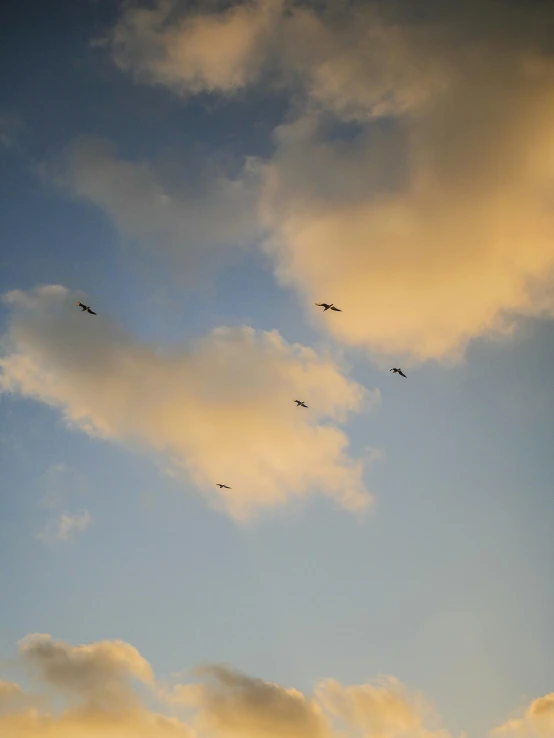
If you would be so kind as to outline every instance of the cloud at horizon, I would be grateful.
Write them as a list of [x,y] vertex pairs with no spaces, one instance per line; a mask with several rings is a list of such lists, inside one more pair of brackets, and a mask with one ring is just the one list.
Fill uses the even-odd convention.
[[[283,735],[298,738],[450,738],[452,734],[441,727],[438,715],[422,694],[409,689],[393,677],[384,677],[373,683],[343,685],[333,679],[321,680],[310,695],[278,684],[249,676],[224,665],[205,665],[194,670],[188,683],[157,679],[150,663],[131,645],[123,641],[109,640],[74,646],[45,634],[32,634],[20,640],[17,658],[4,663],[23,671],[35,689],[28,691],[12,680],[0,681],[0,730],[10,738],[91,738],[101,732],[111,738],[257,738],[276,738]],[[550,711],[553,695],[547,695],[531,703],[528,713],[535,716]],[[519,736],[519,722],[492,730],[491,735]],[[551,734],[543,730],[546,723],[537,722],[526,735],[538,738],[547,738]]]

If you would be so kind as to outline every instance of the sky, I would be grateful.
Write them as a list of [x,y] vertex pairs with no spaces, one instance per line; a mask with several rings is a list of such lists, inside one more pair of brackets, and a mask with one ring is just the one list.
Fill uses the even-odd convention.
[[[547,2],[328,0],[175,1],[55,0],[49,3],[10,3],[1,32],[0,144],[0,736],[14,738],[554,738],[553,585],[554,291],[554,87],[553,10]],[[315,306],[333,302],[341,313]],[[79,311],[80,300],[97,314]]]

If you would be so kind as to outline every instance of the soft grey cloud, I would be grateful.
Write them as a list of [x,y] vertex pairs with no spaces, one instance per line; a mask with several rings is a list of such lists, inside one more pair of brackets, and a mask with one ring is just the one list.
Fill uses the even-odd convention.
[[[350,510],[361,510],[372,502],[363,482],[363,461],[349,458],[347,437],[337,426],[351,413],[379,401],[379,392],[368,392],[344,375],[335,361],[301,345],[288,345],[277,332],[256,331],[246,327],[214,329],[207,337],[164,354],[133,337],[104,316],[84,317],[76,308],[77,297],[61,286],[47,286],[28,292],[11,292],[5,297],[13,315],[0,364],[0,389],[39,400],[59,409],[69,424],[94,436],[163,453],[177,471],[187,474],[215,505],[240,519],[259,509],[283,504],[292,498],[322,492]],[[301,414],[292,401],[299,396],[309,400],[310,412]],[[232,489],[217,491],[215,482],[227,483]],[[61,521],[64,532],[70,521]]]
[[112,145],[102,138],[80,138],[69,148],[63,171],[58,175],[59,181],[80,197],[87,199],[104,210],[111,218],[122,235],[148,252],[170,254],[190,280],[196,278],[208,265],[211,269],[232,250],[251,248],[260,231],[256,211],[258,184],[258,167],[255,158],[247,158],[235,174],[228,173],[229,166],[208,157],[199,162],[195,160],[178,165],[167,159],[154,164],[130,161],[120,158]]
[[88,528],[93,521],[92,516],[87,509],[77,513],[73,513],[66,511],[50,518],[45,525],[38,537],[43,540],[48,542],[59,541],[69,541],[78,533],[83,532]]

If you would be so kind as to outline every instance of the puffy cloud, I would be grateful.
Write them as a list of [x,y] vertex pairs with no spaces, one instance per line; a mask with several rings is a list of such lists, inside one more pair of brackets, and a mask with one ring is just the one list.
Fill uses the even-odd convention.
[[219,13],[196,12],[175,20],[176,3],[164,1],[153,8],[127,7],[109,37],[117,64],[123,69],[132,71],[141,80],[167,85],[181,92],[217,91],[223,93],[231,93],[254,81],[267,55],[268,45],[283,12],[283,0],[258,0],[232,6]]
[[373,738],[387,738],[387,736],[408,736],[412,738],[426,738],[431,735],[437,738],[447,738],[448,733],[437,729],[432,731],[426,725],[434,719],[433,713],[421,694],[411,695],[405,687],[396,679],[389,677],[374,685],[370,684],[343,686],[335,680],[328,680],[320,684],[317,691],[318,699],[328,712],[351,728],[360,728],[364,734]]
[[[405,355],[416,360],[456,358],[473,337],[512,329],[511,314],[552,314],[553,304],[547,289],[554,264],[552,193],[554,154],[551,131],[554,120],[553,59],[547,52],[550,11],[545,4],[501,3],[490,0],[485,3],[425,4],[416,20],[406,3],[335,6],[282,6],[251,2],[222,11],[184,17],[168,5],[152,12],[128,7],[114,31],[116,48],[133,68],[149,68],[150,79],[194,92],[204,89],[230,91],[253,82],[267,69],[277,70],[280,84],[289,84],[298,110],[298,84],[304,91],[304,105],[296,120],[276,128],[276,152],[265,167],[259,202],[260,223],[270,231],[269,246],[280,280],[297,288],[308,304],[323,300],[333,301],[346,311],[339,319],[326,315],[324,325],[343,343],[388,355]],[[229,25],[234,18],[248,18],[248,49],[265,47],[265,57],[251,56],[248,74],[235,74],[236,82],[209,83],[218,55],[214,53],[192,77],[187,54],[180,61],[173,49],[194,47],[205,25],[231,37]],[[171,81],[161,72],[171,59]]]
[[169,253],[181,264],[185,265],[189,278],[196,277],[208,262],[211,266],[231,248],[246,248],[251,246],[258,232],[258,221],[255,214],[258,188],[258,168],[254,159],[246,159],[238,174],[230,175],[226,170],[230,167],[205,156],[201,164],[191,159],[187,166],[177,166],[175,161],[160,161],[156,164],[129,161],[119,158],[113,146],[103,139],[82,137],[69,148],[60,181],[80,197],[85,198],[104,210],[113,220],[121,234],[148,250]]
[[[48,691],[37,696],[25,695],[30,706],[20,707],[21,689],[13,684],[12,697],[4,700],[4,710],[0,712],[0,733],[8,738],[95,738],[100,734],[109,738],[192,738],[192,732],[181,720],[152,711],[147,707],[145,698],[134,686],[136,681],[149,689],[155,688],[151,666],[131,645],[120,641],[108,641],[76,646],[53,640],[49,635],[32,635],[20,642],[20,660]],[[52,703],[62,705],[61,709],[49,711],[48,704],[52,696]]]
[[442,71],[435,61],[418,52],[430,31],[417,26],[401,27],[383,22],[381,8],[374,4],[348,6],[348,18],[331,10],[319,14],[309,7],[277,0],[249,0],[211,13],[209,6],[183,13],[177,3],[164,0],[152,9],[128,4],[107,39],[118,67],[134,74],[139,81],[165,85],[181,94],[212,92],[230,95],[260,80],[265,71],[278,87],[284,83],[300,85],[311,99],[348,117],[376,115],[407,108],[425,98],[430,90],[444,83]]
[[[422,713],[419,696],[413,698],[403,686],[390,678],[378,686],[364,685],[344,687],[335,682],[321,682],[312,695],[246,675],[224,666],[212,665],[195,670],[196,682],[174,685],[171,689],[155,679],[150,664],[129,644],[116,640],[76,646],[53,640],[49,635],[34,635],[20,643],[20,661],[44,689],[35,695],[26,694],[14,683],[0,683],[0,700],[3,694],[2,685],[7,684],[4,712],[0,711],[0,733],[11,738],[92,738],[101,734],[113,738],[278,738],[344,738],[348,737],[387,738],[447,738],[445,732],[423,727],[434,716]],[[356,703],[357,710],[343,709],[344,700]],[[20,699],[23,693],[32,707],[22,707]],[[153,711],[153,704],[162,705],[160,711]],[[165,714],[172,709],[181,715]],[[58,706],[49,710],[49,704]]]
[[[554,118],[553,62],[540,53],[541,36],[521,20],[521,41],[512,33],[514,18],[493,4],[484,7],[499,24],[487,37],[482,17],[474,36],[466,34],[465,18],[458,17],[437,26],[444,36],[429,32],[421,45],[410,28],[402,40],[416,57],[435,60],[442,82],[405,106],[397,105],[394,120],[367,122],[338,138],[325,115],[308,112],[276,130],[277,152],[268,166],[260,207],[272,234],[271,249],[281,281],[295,285],[310,303],[327,299],[344,308],[342,319],[324,321],[337,340],[385,354],[406,354],[416,359],[456,357],[471,338],[510,327],[509,312],[538,313],[553,306],[537,291],[550,278],[554,262],[551,192],[554,163],[551,129]],[[390,85],[404,95],[401,81]],[[394,40],[384,46],[394,56]]]
[[528,708],[522,718],[513,719],[493,731],[492,734],[495,738],[551,738],[554,734],[554,692],[544,696],[533,701]]
[[[345,377],[332,359],[300,345],[288,345],[277,332],[255,331],[248,327],[219,328],[185,348],[163,353],[136,339],[104,316],[83,317],[75,307],[77,297],[61,286],[45,286],[29,292],[11,292],[5,298],[13,313],[0,366],[0,389],[35,398],[61,410],[68,423],[93,435],[165,453],[176,467],[187,471],[194,482],[219,506],[237,518],[244,518],[257,509],[285,503],[288,499],[320,491],[350,510],[362,509],[371,502],[362,478],[363,463],[347,456],[348,437],[332,423],[346,421],[347,414],[379,399],[379,392],[365,393],[361,386]],[[297,409],[292,400],[297,398],[308,401],[309,411]],[[232,489],[213,493],[216,481],[228,484]]]

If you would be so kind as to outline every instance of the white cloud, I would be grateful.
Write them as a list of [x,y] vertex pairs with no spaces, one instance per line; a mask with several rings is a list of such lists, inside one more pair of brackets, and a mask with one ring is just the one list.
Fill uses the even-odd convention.
[[[303,346],[287,344],[277,332],[255,331],[249,327],[218,328],[199,341],[163,354],[132,336],[104,316],[83,316],[76,308],[77,297],[61,286],[47,286],[28,292],[11,292],[5,298],[13,313],[0,366],[0,388],[34,398],[60,409],[69,424],[91,435],[166,454],[175,468],[188,473],[193,482],[218,506],[240,520],[258,509],[283,504],[289,499],[322,492],[350,510],[365,509],[370,502],[362,477],[363,463],[347,456],[348,438],[335,424],[346,421],[348,413],[379,400],[378,392],[370,393],[343,375],[334,360]],[[307,401],[309,411],[297,409],[292,400],[298,398]],[[216,482],[226,483],[233,489],[217,491]]]

